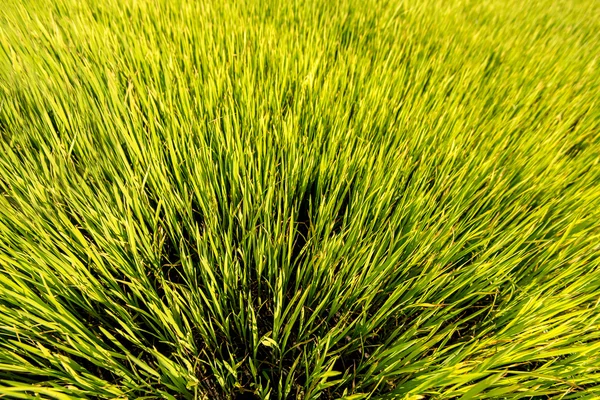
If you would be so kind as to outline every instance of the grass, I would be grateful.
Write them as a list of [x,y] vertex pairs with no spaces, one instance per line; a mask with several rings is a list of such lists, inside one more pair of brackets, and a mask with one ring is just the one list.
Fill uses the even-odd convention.
[[600,396],[600,3],[590,0],[390,1],[360,0],[322,1],[44,0],[2,0],[0,20],[0,398],[130,399],[592,399]]

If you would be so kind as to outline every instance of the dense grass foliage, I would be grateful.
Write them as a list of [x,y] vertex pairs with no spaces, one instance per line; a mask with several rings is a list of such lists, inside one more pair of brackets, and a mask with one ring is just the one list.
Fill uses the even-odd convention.
[[596,398],[600,397],[600,5],[594,0],[387,1],[365,0],[321,1],[45,0],[2,0],[0,23],[0,397],[63,399],[129,398],[166,399],[439,399]]

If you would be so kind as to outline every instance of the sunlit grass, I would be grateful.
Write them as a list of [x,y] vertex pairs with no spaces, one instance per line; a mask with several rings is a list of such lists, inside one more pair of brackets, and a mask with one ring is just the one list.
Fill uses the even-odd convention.
[[551,1],[387,1],[363,0],[284,2],[250,0],[243,2],[163,0],[2,0],[0,16],[0,397],[66,399],[126,398],[185,399],[437,399],[598,398],[600,394],[600,3],[591,0]]

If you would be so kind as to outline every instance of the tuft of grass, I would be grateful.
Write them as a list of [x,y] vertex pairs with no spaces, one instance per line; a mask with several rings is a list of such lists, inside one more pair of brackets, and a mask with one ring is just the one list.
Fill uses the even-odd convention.
[[593,0],[390,1],[362,0],[321,1],[47,0],[3,0],[0,15],[0,398],[120,399],[583,399],[600,398],[600,3]]

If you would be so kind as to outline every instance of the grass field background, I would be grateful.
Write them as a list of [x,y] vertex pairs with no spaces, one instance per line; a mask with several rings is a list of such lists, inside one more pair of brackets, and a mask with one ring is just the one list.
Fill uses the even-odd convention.
[[45,0],[3,0],[0,9],[0,398],[125,399],[592,399],[600,397],[600,3],[593,0],[388,1],[362,0],[321,1]]

